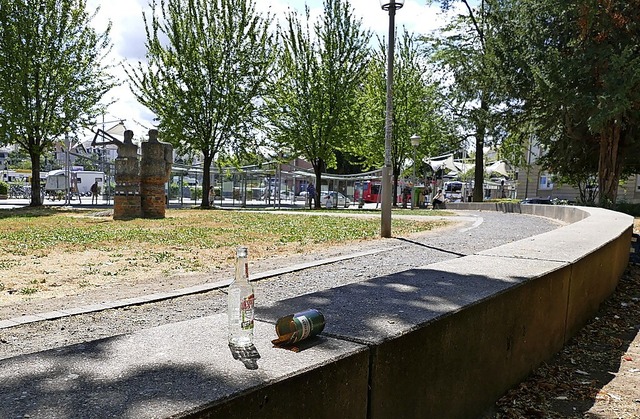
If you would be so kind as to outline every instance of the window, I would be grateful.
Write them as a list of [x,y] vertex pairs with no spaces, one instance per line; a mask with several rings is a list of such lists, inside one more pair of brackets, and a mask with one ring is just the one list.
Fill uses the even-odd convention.
[[549,190],[553,189],[553,184],[552,177],[550,174],[546,173],[541,173],[540,176],[539,186],[539,190]]

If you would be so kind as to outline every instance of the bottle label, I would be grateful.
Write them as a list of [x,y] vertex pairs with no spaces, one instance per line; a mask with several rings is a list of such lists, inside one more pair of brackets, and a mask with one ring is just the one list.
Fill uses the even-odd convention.
[[317,310],[313,309],[309,309],[298,313],[292,314],[279,318],[276,323],[276,332],[279,338],[271,342],[277,346],[285,346],[293,344],[319,334],[323,331],[325,324],[325,317]]
[[299,321],[300,325],[299,330],[300,328],[299,333],[300,335],[298,340],[302,340],[307,338],[309,335],[312,329],[312,324],[310,320],[305,316],[299,316],[294,318]]
[[248,296],[241,299],[240,309],[241,323],[240,325],[243,330],[249,330],[254,328],[254,293]]

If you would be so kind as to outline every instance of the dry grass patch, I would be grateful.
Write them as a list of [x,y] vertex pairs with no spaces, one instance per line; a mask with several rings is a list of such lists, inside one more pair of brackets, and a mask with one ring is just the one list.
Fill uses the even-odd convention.
[[[0,307],[20,301],[82,294],[96,288],[107,289],[118,295],[123,287],[153,290],[166,283],[174,287],[190,283],[187,279],[190,275],[205,274],[228,269],[233,261],[233,249],[239,245],[248,245],[252,261],[294,255],[302,255],[332,246],[379,238],[379,218],[354,218],[237,211],[168,210],[166,218],[159,220],[138,219],[129,221],[114,221],[111,217],[97,212],[48,208],[39,210],[29,209],[0,211]],[[442,226],[443,222],[406,221],[394,220],[394,235],[408,235]]]

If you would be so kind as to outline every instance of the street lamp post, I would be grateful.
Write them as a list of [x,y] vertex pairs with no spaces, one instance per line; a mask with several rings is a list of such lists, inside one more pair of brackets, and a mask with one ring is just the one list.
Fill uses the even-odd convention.
[[71,193],[71,174],[70,153],[71,141],[68,132],[65,133],[65,138],[64,142],[65,146],[65,180],[65,205],[70,205]]
[[415,134],[410,137],[411,144],[413,148],[413,181],[412,196],[411,194],[412,200],[411,209],[415,209],[418,203],[416,192],[417,177],[416,176],[417,154],[417,147],[419,146],[421,138],[419,135]]
[[413,171],[414,185],[417,181],[416,174],[417,152],[417,147],[419,146],[421,138],[419,135],[415,134],[411,137],[410,138],[411,144],[413,148]]
[[404,0],[380,0],[381,8],[389,13],[389,28],[387,62],[386,99],[385,138],[385,152],[381,183],[382,188],[381,207],[382,212],[381,217],[381,237],[387,238],[391,237],[392,184],[391,144],[393,131],[393,103],[392,98],[393,76],[393,68],[395,37],[395,15],[396,11],[404,6]]

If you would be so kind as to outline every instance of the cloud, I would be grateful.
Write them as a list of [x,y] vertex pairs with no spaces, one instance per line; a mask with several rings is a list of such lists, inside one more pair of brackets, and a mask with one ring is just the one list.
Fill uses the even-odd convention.
[[[88,9],[90,13],[100,7],[93,23],[97,30],[103,32],[110,20],[112,24],[111,40],[114,46],[109,60],[114,63],[130,63],[135,66],[140,61],[144,62],[146,54],[146,34],[142,14],[144,10],[149,15],[148,0],[87,0]],[[128,119],[125,123],[128,129],[134,130],[135,137],[146,137],[146,129],[155,126],[154,115],[145,107],[139,104],[129,88],[126,75],[120,66],[115,71],[116,76],[123,81],[123,85],[113,89],[104,102],[115,100],[114,104],[110,105],[106,119]],[[427,6],[425,0],[406,0],[403,8],[397,11],[395,21],[398,31],[405,27],[411,32],[424,35],[443,23],[438,6]],[[382,36],[388,33],[388,13],[381,9],[379,1],[373,0],[351,0],[351,5],[356,16],[361,17],[363,26]],[[284,19],[289,9],[297,10],[303,17],[305,0],[255,0],[256,10],[265,13],[270,11],[276,19]],[[323,12],[323,0],[309,0],[305,2],[310,7],[312,19],[317,19]]]
[[94,22],[96,28],[102,31],[110,20],[112,26],[111,35],[111,39],[114,45],[114,51],[118,56],[126,58],[144,59],[146,52],[145,42],[146,40],[146,34],[142,14],[144,10],[149,11],[147,0],[111,0],[107,2],[98,0],[88,0],[87,4],[90,11],[99,7],[99,11]]

